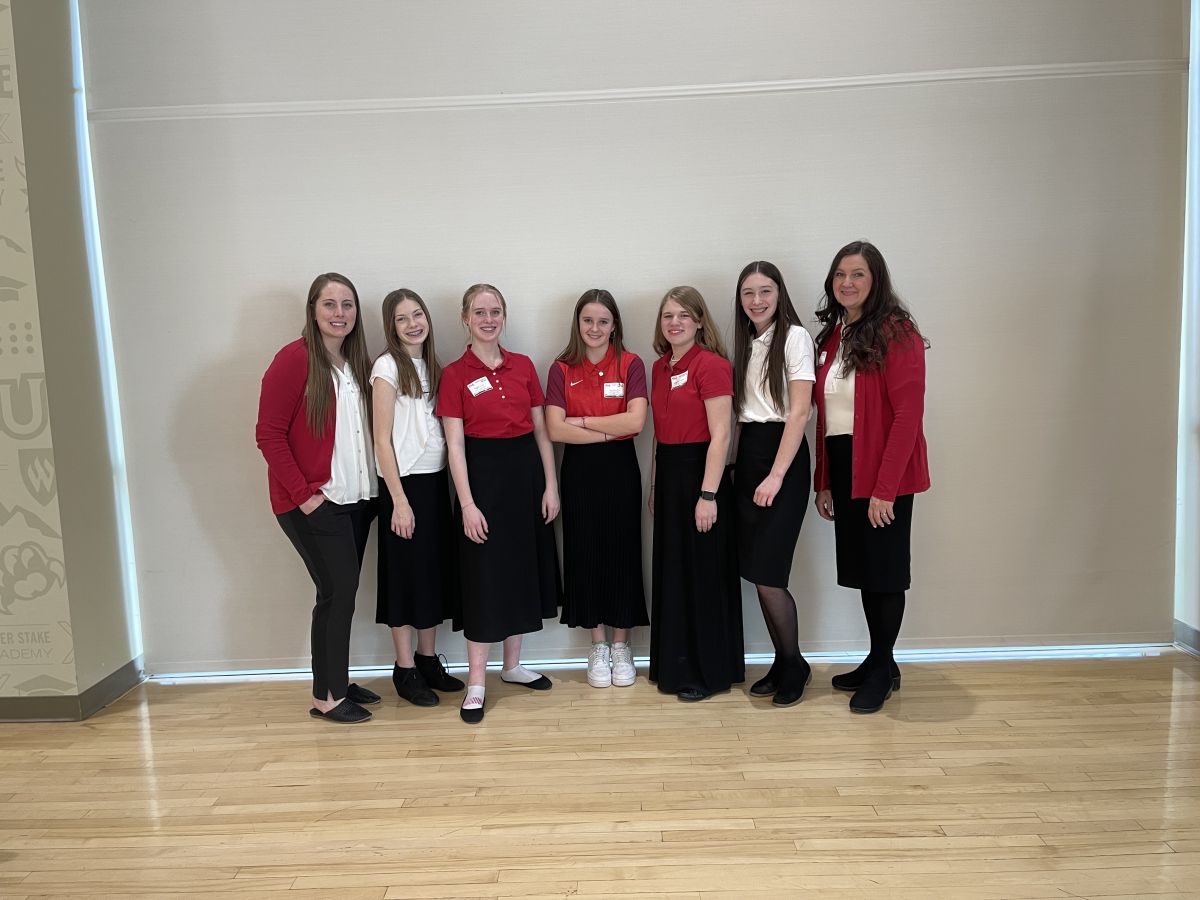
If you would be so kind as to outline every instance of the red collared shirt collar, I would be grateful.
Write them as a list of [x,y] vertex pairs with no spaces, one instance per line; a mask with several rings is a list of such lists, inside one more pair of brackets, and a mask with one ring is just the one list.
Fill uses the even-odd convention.
[[586,373],[593,376],[597,373],[608,370],[615,365],[615,353],[611,343],[605,355],[599,363],[593,363],[584,355],[581,365]]
[[691,348],[672,366],[670,361],[671,355],[670,351],[663,355],[663,360],[667,369],[673,372],[687,369],[697,353],[703,349],[699,343],[695,342]]
[[485,364],[473,351],[473,345],[468,344],[463,357],[468,367],[481,370],[492,371],[509,367],[510,363],[510,356],[508,352],[502,345],[498,345],[502,355],[502,359],[500,364],[494,367]]

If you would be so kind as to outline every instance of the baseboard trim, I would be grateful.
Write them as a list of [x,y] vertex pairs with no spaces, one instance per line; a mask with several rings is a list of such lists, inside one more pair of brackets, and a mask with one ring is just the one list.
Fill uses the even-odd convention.
[[1174,643],[1178,648],[1196,656],[1200,656],[1200,630],[1193,627],[1179,620],[1174,620]]
[[112,703],[145,679],[142,661],[140,657],[129,662],[80,694],[71,695],[14,697],[0,697],[0,722],[79,721],[84,720]]

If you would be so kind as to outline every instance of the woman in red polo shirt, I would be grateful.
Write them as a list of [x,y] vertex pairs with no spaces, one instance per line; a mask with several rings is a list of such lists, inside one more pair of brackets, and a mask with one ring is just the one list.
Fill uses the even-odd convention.
[[436,407],[445,431],[463,536],[460,540],[461,626],[467,639],[469,668],[466,696],[459,711],[463,720],[474,725],[484,718],[485,672],[491,643],[504,641],[502,680],[536,690],[551,689],[551,680],[520,665],[522,634],[542,629],[542,620],[557,613],[562,593],[552,521],[560,509],[552,446],[544,426],[540,381],[530,358],[504,349],[499,341],[506,319],[506,304],[499,290],[489,284],[475,284],[464,293],[462,317],[472,339],[463,356],[444,369]]
[[656,432],[650,503],[654,519],[652,582],[652,621],[649,678],[665,693],[675,693],[683,701],[699,701],[744,680],[741,595],[732,539],[732,491],[724,471],[731,433],[732,370],[702,296],[694,287],[682,286],[669,290],[660,304],[653,347],[662,356],[653,364],[651,398]]
[[818,338],[818,367],[814,395],[818,413],[814,483],[816,512],[834,522],[838,584],[860,590],[870,636],[870,652],[858,669],[833,677],[834,688],[853,692],[849,705],[853,712],[874,713],[900,685],[901,676],[893,655],[910,583],[910,537],[914,494],[930,488],[926,443],[923,433],[926,343],[910,313],[894,291],[885,259],[874,245],[860,241],[845,245],[835,256],[824,284],[824,296],[816,315],[823,325]]
[[[644,428],[647,406],[645,369],[637,355],[624,350],[620,312],[610,291],[594,289],[585,292],[576,303],[568,344],[547,372],[546,423],[551,439],[565,444],[562,466],[564,601],[561,623],[592,630],[587,679],[592,688],[633,685],[636,675],[629,639],[632,627],[648,625],[642,577],[640,471],[632,439]],[[611,648],[606,639],[606,624],[614,628]]]
[[302,558],[317,590],[311,625],[313,692],[310,715],[338,724],[354,724],[372,718],[362,705],[380,702],[378,694],[348,682],[349,639],[362,558],[373,515],[371,499],[376,492],[366,400],[370,365],[360,320],[358,294],[347,277],[328,272],[315,278],[308,293],[303,336],[279,350],[262,379],[256,441],[267,463],[271,503],[280,525]]

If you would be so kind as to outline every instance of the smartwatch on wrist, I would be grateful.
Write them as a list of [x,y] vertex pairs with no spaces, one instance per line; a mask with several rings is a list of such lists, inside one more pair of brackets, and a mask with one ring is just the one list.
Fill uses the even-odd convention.
[[716,491],[707,491],[702,489],[700,492],[700,499],[708,501],[715,501],[716,497]]

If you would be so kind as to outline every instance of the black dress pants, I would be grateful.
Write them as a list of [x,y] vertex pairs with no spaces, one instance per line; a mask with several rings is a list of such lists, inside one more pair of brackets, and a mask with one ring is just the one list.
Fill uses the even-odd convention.
[[341,505],[326,500],[307,516],[298,507],[277,516],[280,526],[300,555],[316,587],[316,597],[311,626],[311,645],[314,697],[321,700],[330,697],[336,700],[344,699],[348,686],[348,663],[351,626],[362,561],[371,523],[374,516],[373,501],[363,500],[353,504]]

